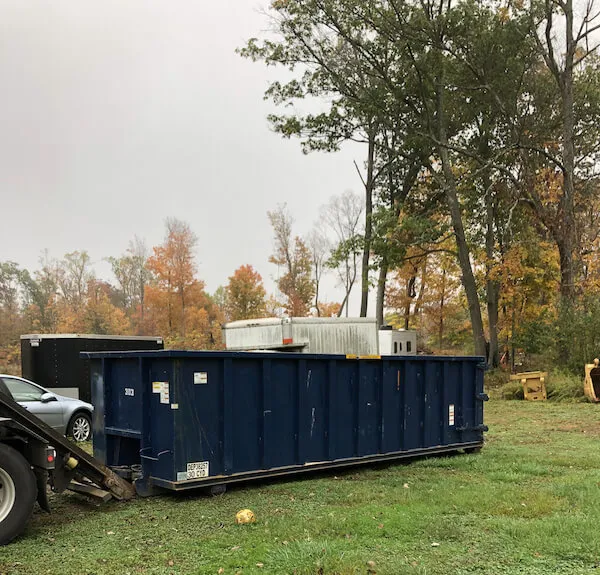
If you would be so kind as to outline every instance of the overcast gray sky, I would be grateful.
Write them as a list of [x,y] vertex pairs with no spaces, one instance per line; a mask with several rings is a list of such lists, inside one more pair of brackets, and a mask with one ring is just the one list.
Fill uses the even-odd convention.
[[[361,160],[359,148],[338,153],[302,155],[298,141],[287,141],[270,131],[265,117],[272,107],[261,99],[266,86],[279,73],[236,56],[235,49],[268,27],[263,13],[268,0],[105,0],[93,2],[84,0],[0,0],[0,170],[2,218],[0,226],[0,260],[13,260],[30,269],[36,268],[41,251],[47,248],[55,258],[73,250],[88,250],[100,275],[108,274],[101,258],[122,253],[135,233],[152,245],[160,243],[164,235],[164,218],[170,215],[188,221],[198,237],[199,275],[212,293],[238,266],[250,262],[263,276],[270,290],[277,270],[268,261],[272,243],[266,211],[285,201],[295,218],[297,233],[309,232],[320,204],[350,188],[360,192],[360,183],[351,161]],[[324,297],[334,299],[332,278]]]

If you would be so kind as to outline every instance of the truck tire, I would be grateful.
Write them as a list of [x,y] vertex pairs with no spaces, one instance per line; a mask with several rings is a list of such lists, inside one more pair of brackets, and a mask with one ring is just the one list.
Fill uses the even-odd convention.
[[19,452],[5,444],[0,443],[0,545],[5,545],[21,533],[25,528],[31,516],[37,495],[36,479],[28,462]]

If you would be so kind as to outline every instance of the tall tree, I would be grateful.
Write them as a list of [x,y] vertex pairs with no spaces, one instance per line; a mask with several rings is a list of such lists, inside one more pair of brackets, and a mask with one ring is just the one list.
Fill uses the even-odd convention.
[[340,317],[344,310],[348,318],[350,296],[357,277],[359,261],[364,242],[364,229],[360,223],[364,212],[361,198],[352,192],[348,191],[341,195],[332,197],[329,202],[322,209],[322,220],[335,237],[334,246],[327,262],[327,266],[337,271],[339,281],[344,289],[344,297],[338,313]]
[[140,325],[144,323],[144,299],[145,287],[152,276],[146,264],[149,256],[148,250],[143,240],[135,236],[125,253],[119,257],[109,257],[108,260],[118,284],[120,294],[123,300],[123,305],[129,317],[138,316]]
[[91,268],[91,259],[89,255],[86,251],[74,251],[65,255],[58,267],[58,283],[61,294],[64,299],[72,309],[77,310],[81,308],[85,302],[88,283],[94,278],[94,274]]
[[326,269],[326,263],[330,248],[330,242],[323,230],[320,220],[314,227],[308,237],[307,246],[310,251],[315,290],[314,302],[314,306],[318,318],[321,314],[321,306],[319,301],[321,280]]
[[229,317],[231,321],[259,318],[264,317],[266,313],[266,292],[264,287],[262,278],[259,273],[255,271],[253,267],[249,265],[243,265],[235,271],[233,275],[229,278],[229,282],[226,288],[227,296],[227,301],[226,305]]
[[575,297],[576,277],[578,264],[575,260],[578,252],[575,207],[576,203],[577,145],[583,134],[577,133],[576,102],[576,73],[578,66],[598,48],[595,32],[600,28],[600,14],[593,0],[587,0],[583,6],[583,11],[575,10],[573,0],[545,0],[532,3],[532,26],[539,50],[558,90],[561,115],[561,132],[558,153],[551,155],[552,161],[560,170],[562,183],[556,219],[549,219],[538,196],[534,196],[539,212],[544,215],[560,251],[561,279],[561,294],[566,303],[573,303]]
[[267,213],[274,232],[274,252],[268,261],[284,268],[284,273],[278,278],[277,283],[279,289],[286,299],[285,310],[290,316],[299,317],[304,317],[309,314],[315,291],[315,285],[312,276],[311,253],[302,239],[298,235],[292,240],[292,227],[293,221],[285,205],[281,205],[275,210]]
[[[162,245],[153,248],[153,254],[148,260],[148,268],[155,276],[157,285],[164,296],[166,306],[169,332],[178,331],[184,338],[186,334],[187,308],[189,297],[193,291],[199,289],[203,292],[203,283],[200,287],[195,277],[196,270],[194,249],[197,243],[197,238],[187,223],[170,217],[166,222],[166,237]],[[176,316],[179,320],[176,326]]]

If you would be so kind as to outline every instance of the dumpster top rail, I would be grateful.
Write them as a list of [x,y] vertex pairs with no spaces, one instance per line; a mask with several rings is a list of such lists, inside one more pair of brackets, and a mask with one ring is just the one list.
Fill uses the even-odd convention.
[[300,360],[317,359],[357,359],[376,360],[381,359],[397,361],[427,361],[460,362],[468,361],[479,362],[485,362],[485,358],[481,356],[456,356],[434,355],[400,356],[378,356],[374,355],[364,356],[332,354],[304,354],[300,355],[296,353],[264,351],[201,351],[179,350],[154,350],[150,351],[144,351],[80,352],[81,357],[92,359],[113,358],[138,358],[142,357],[155,358],[163,357],[170,358],[194,358],[209,357],[236,358],[249,357],[266,359],[275,357],[294,358]]

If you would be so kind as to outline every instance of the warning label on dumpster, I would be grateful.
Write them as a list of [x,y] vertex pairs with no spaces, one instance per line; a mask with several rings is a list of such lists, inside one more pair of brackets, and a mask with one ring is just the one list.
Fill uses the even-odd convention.
[[454,404],[450,404],[449,407],[449,426],[454,426],[455,424],[455,408]]
[[204,478],[209,476],[209,461],[202,461],[204,462],[188,463],[187,466],[187,480]]
[[208,376],[207,372],[195,372],[194,375],[194,384],[196,385],[207,384],[208,382]]
[[155,381],[157,382],[152,382],[152,392],[157,394],[161,393],[162,390],[166,382],[168,386],[168,382]]
[[169,382],[152,382],[152,392],[160,395],[160,403],[165,404],[170,404]]

